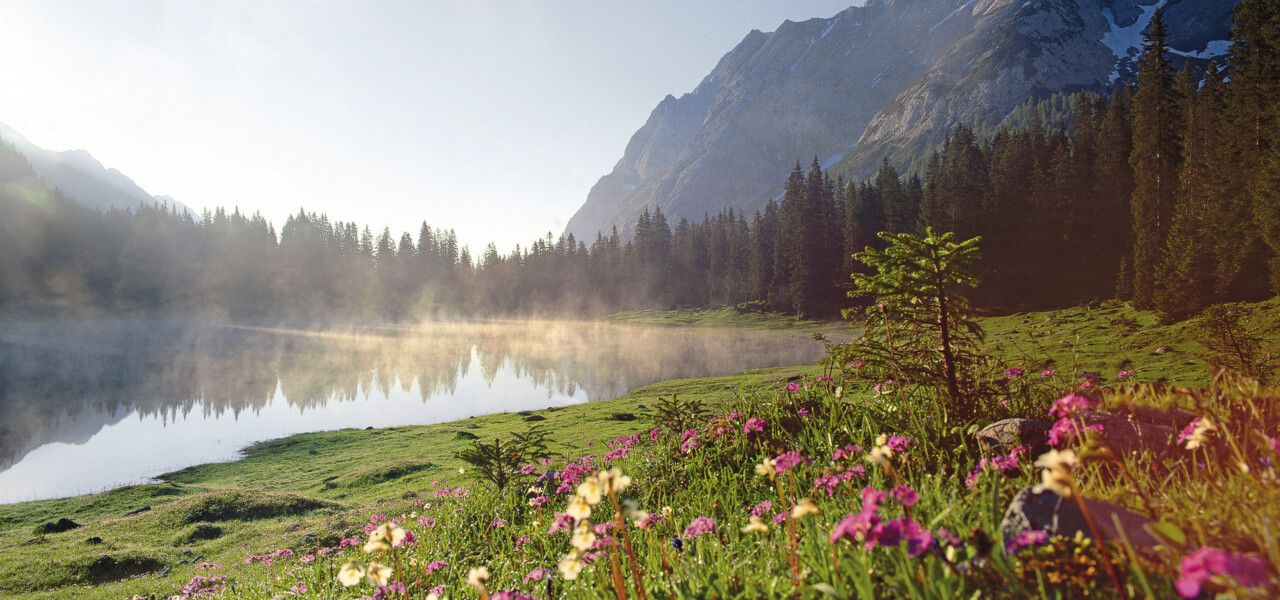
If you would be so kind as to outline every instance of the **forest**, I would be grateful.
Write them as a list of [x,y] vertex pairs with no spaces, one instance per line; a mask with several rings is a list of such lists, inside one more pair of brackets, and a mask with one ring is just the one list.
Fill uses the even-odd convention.
[[[1145,37],[1138,79],[1104,93],[1086,91],[1029,102],[998,127],[959,124],[927,159],[922,173],[901,173],[885,160],[869,179],[849,180],[824,174],[815,156],[807,171],[798,163],[785,182],[785,194],[751,214],[732,210],[671,224],[658,206],[643,213],[625,244],[616,231],[585,240],[550,235],[502,255],[492,243],[476,257],[449,231],[422,224],[416,237],[337,221],[301,209],[277,228],[259,215],[219,209],[195,217],[161,205],[101,213],[86,209],[39,181],[24,158],[8,146],[0,154],[0,310],[12,313],[82,310],[191,312],[240,316],[420,318],[470,316],[594,316],[625,309],[732,305],[748,310],[775,310],[811,317],[831,317],[847,306],[854,252],[882,244],[877,232],[950,231],[962,240],[981,235],[980,287],[973,301],[987,309],[1046,308],[1114,298],[1157,311],[1168,322],[1187,318],[1214,302],[1264,299],[1280,291],[1280,54],[1257,3],[1244,3],[1237,13],[1228,60],[1199,73],[1177,68],[1164,40],[1167,33],[1158,13]],[[1036,107],[1046,104],[1070,108],[1049,114]]]

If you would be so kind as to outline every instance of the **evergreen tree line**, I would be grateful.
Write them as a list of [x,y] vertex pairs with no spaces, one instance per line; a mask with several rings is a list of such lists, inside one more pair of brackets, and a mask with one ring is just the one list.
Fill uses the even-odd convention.
[[[990,306],[1060,306],[1115,296],[1174,320],[1189,317],[1213,302],[1260,299],[1280,290],[1280,13],[1274,1],[1244,0],[1237,9],[1228,63],[1221,71],[1212,63],[1201,78],[1173,68],[1164,39],[1168,35],[1158,11],[1145,35],[1138,80],[1103,96],[1086,92],[1031,104],[1015,112],[1016,120],[980,137],[971,126],[958,125],[925,162],[923,175],[902,176],[886,161],[866,180],[830,179],[815,158],[806,172],[797,162],[780,196],[750,215],[732,210],[670,225],[660,208],[645,209],[626,244],[615,230],[590,242],[551,235],[504,255],[491,243],[475,261],[452,232],[422,225],[417,235],[380,233],[303,211],[288,218],[278,233],[263,217],[219,210],[196,219],[161,206],[97,214],[39,186],[23,158],[10,148],[0,150],[0,209],[0,305],[19,306],[47,303],[122,308],[211,309],[235,314],[424,316],[437,315],[594,315],[628,308],[751,305],[813,317],[833,315],[846,304],[854,253],[883,243],[877,232],[951,231],[960,239],[982,236],[976,304]],[[1068,117],[1046,128],[1043,114]]]

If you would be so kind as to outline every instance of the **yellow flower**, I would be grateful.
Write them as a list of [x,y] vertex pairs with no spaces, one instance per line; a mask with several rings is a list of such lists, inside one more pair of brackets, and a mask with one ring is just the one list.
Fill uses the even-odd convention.
[[597,475],[597,479],[605,486],[608,491],[618,493],[624,490],[631,485],[632,480],[629,476],[623,475],[619,468],[615,467],[607,471],[602,471]]
[[371,562],[368,567],[366,575],[369,581],[376,586],[385,586],[394,571],[389,567],[376,562]]
[[350,587],[359,583],[365,578],[365,571],[353,558],[343,565],[339,572],[337,577],[340,583],[345,587]]
[[589,518],[591,511],[591,505],[580,496],[576,496],[569,504],[565,513],[580,521]]
[[571,545],[578,550],[584,552],[590,549],[596,538],[595,534],[590,526],[584,522],[578,524],[571,538]]
[[483,595],[486,591],[484,582],[488,580],[490,576],[486,567],[481,566],[468,569],[467,581],[468,585]]
[[766,458],[761,464],[756,465],[755,472],[759,475],[772,477],[776,474],[775,463],[773,459]]
[[1042,475],[1042,483],[1034,487],[1035,491],[1049,490],[1064,498],[1071,498],[1074,492],[1074,479],[1071,471],[1076,463],[1075,453],[1071,450],[1061,451],[1054,449],[1042,455],[1035,461],[1034,465],[1043,468]]
[[575,580],[584,567],[584,565],[577,551],[573,550],[562,558],[559,562],[558,566],[565,580]]
[[363,550],[367,553],[373,553],[388,550],[392,547],[384,537],[377,535],[378,531],[376,531],[370,535],[369,539],[363,547]]
[[820,511],[810,498],[805,498],[793,506],[791,516],[794,520],[812,514],[818,514]]
[[886,445],[881,444],[871,450],[871,451],[865,459],[866,461],[880,466],[887,469],[893,456],[893,450]]
[[767,533],[769,529],[760,518],[761,517],[753,516],[749,520],[749,524],[741,529],[742,533],[758,532]]
[[577,495],[590,506],[594,506],[600,503],[604,491],[597,477],[592,477],[587,479],[577,487]]

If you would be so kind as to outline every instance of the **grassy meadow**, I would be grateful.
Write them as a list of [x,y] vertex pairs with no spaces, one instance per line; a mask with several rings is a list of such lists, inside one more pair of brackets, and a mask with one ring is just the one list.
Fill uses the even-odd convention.
[[[943,422],[934,400],[864,387],[822,366],[808,365],[654,384],[613,400],[542,410],[490,415],[437,425],[308,433],[255,444],[236,462],[195,466],[162,476],[161,481],[84,496],[0,506],[0,598],[393,598],[492,598],[1021,597],[1274,597],[1280,558],[1279,416],[1275,390],[1244,380],[1214,376],[1192,324],[1159,325],[1153,314],[1109,306],[983,318],[988,350],[1010,369],[1004,398],[992,398],[976,422]],[[971,433],[998,418],[1022,416],[1044,420],[1055,400],[1077,391],[1112,410],[1128,405],[1178,407],[1214,425],[1194,432],[1203,443],[1172,456],[1151,452],[1109,457],[1086,437],[1074,459],[1048,467],[1068,494],[1115,502],[1155,519],[1169,543],[1154,549],[1113,542],[1105,552],[1089,539],[1002,539],[999,524],[1016,491],[1047,480],[1033,456],[1014,453],[998,463],[984,459]],[[478,469],[454,455],[478,443],[510,439],[535,427],[547,433],[545,457],[524,457],[501,493]],[[797,328],[835,336],[843,327],[729,310],[620,313],[615,320],[682,326]],[[1251,306],[1251,323],[1268,349],[1280,348],[1280,299]],[[65,517],[81,527],[39,534],[37,528]]]

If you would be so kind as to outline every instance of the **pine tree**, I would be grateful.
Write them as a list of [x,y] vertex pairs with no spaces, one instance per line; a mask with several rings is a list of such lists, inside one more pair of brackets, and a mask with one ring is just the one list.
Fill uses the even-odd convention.
[[1181,100],[1175,85],[1174,71],[1167,59],[1166,30],[1160,10],[1156,12],[1148,29],[1143,33],[1144,45],[1143,54],[1139,61],[1138,91],[1133,99],[1133,150],[1129,160],[1134,172],[1135,184],[1131,205],[1133,220],[1134,242],[1132,266],[1134,272],[1133,301],[1138,308],[1150,308],[1153,304],[1156,272],[1166,240],[1172,217],[1178,170],[1181,164]]

